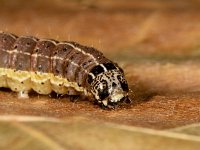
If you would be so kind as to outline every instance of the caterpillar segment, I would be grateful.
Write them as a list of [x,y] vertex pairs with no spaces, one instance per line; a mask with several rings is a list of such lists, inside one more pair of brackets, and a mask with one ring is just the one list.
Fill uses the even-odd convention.
[[113,106],[125,100],[128,100],[128,85],[125,79],[123,71],[117,64],[108,59],[99,51],[91,47],[83,46],[77,43],[64,41],[60,42],[48,39],[39,39],[29,36],[24,36],[18,37],[10,33],[0,32],[0,87],[10,88],[13,91],[18,92],[19,97],[27,99],[29,91],[33,90],[40,94],[49,94],[53,91],[59,94],[78,95],[92,96],[92,98],[100,104],[106,107]]

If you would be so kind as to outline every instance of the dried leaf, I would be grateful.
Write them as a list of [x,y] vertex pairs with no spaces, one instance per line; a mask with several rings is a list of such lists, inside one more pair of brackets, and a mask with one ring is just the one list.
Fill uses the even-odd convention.
[[145,149],[152,150],[159,148],[159,150],[181,149],[182,150],[198,150],[200,142],[200,136],[194,136],[178,133],[174,133],[166,131],[161,131],[149,129],[132,127],[128,126],[124,126],[113,124],[108,123],[92,122],[94,121],[89,122],[78,120],[69,120],[65,122],[51,119],[47,118],[31,117],[22,117],[15,116],[6,118],[4,115],[4,119],[0,119],[0,149],[9,149],[13,150],[30,149],[30,150],[37,149],[50,149],[54,150],[75,149],[89,149],[93,150],[98,149],[114,149],[119,150],[123,149],[126,150],[130,149],[145,150]]

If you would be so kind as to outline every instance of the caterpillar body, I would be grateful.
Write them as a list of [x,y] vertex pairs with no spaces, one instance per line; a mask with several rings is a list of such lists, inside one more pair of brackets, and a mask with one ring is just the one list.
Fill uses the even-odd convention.
[[87,96],[92,97],[101,105],[107,107],[111,107],[125,100],[128,100],[128,92],[129,90],[127,82],[124,77],[124,72],[117,64],[108,59],[99,51],[91,47],[83,46],[77,43],[65,41],[61,42],[49,39],[40,39],[30,36],[21,36],[19,37],[13,34],[4,32],[0,32],[0,87],[4,87],[9,88],[13,91],[18,92],[20,97],[28,97],[29,91],[33,90],[40,94],[49,94],[53,91],[59,94],[78,95],[83,94]]

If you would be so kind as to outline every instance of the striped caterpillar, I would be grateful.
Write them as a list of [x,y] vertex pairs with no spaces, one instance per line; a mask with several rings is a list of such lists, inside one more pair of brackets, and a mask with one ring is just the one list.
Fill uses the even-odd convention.
[[48,39],[37,39],[36,37],[26,36],[17,37],[16,35],[4,32],[0,32],[0,87],[4,87],[9,88],[13,91],[18,92],[20,97],[28,97],[29,90],[33,90],[40,94],[49,94],[53,91],[59,94],[78,95],[82,94],[93,98],[101,105],[107,107],[112,107],[121,102],[128,99],[128,90],[129,92],[127,81],[125,80],[123,70],[115,63],[104,57],[102,53],[91,47],[86,47],[74,42],[68,42],[66,41],[60,42]]

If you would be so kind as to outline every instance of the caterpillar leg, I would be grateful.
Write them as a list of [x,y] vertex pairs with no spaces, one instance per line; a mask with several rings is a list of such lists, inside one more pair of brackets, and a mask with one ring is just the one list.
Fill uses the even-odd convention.
[[69,95],[69,98],[71,102],[76,102],[78,100],[80,93],[73,88],[69,87],[67,89],[67,95]]
[[53,91],[59,94],[66,95],[64,94],[68,94],[68,87],[65,87],[64,84],[66,81],[67,83],[66,79],[60,78],[62,77],[54,76],[53,77],[52,76],[50,80],[51,84],[51,87]]
[[51,93],[52,91],[52,87],[50,82],[51,74],[45,73],[43,74],[39,72],[33,72],[31,76],[31,88],[38,93],[41,94],[47,95]]
[[80,95],[80,92],[76,91],[74,88],[70,87],[68,87],[67,90],[67,95],[74,96]]
[[18,98],[23,99],[28,99],[29,98],[28,91],[19,91],[18,94]]
[[29,98],[28,93],[31,89],[31,83],[30,76],[27,72],[21,71],[15,71],[11,69],[7,71],[7,77],[6,82],[8,87],[13,91],[18,92],[18,97],[21,98]]
[[75,102],[78,101],[79,95],[70,95],[69,99],[70,99],[71,102]]

